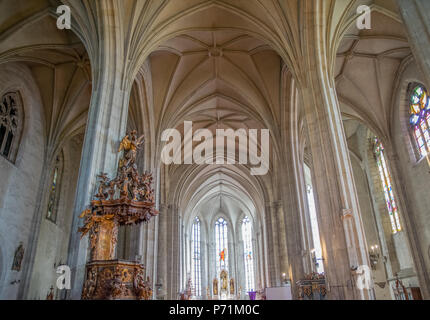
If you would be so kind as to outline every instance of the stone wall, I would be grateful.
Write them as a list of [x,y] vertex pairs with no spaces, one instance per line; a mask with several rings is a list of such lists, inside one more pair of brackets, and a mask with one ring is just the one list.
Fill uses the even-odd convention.
[[0,206],[0,264],[0,299],[16,299],[18,294],[19,282],[22,281],[24,264],[19,272],[11,270],[15,251],[22,241],[25,251],[25,255],[28,255],[30,231],[33,216],[37,207],[37,197],[44,159],[45,142],[44,137],[44,126],[43,109],[39,91],[29,69],[21,64],[11,63],[0,65],[0,74],[4,75],[0,78],[0,94],[15,90],[19,91],[23,101],[24,119],[24,126],[15,164],[0,156]]

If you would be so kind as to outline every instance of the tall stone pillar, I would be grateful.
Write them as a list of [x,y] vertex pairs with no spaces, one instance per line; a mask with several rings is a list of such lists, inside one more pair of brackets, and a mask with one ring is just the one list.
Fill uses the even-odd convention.
[[430,1],[426,0],[397,0],[400,13],[403,19],[403,22],[407,30],[410,44],[416,61],[420,67],[426,80],[426,85],[428,89],[430,86]]
[[96,186],[96,178],[99,173],[105,172],[113,178],[117,168],[119,142],[125,134],[129,99],[129,88],[126,88],[121,80],[124,76],[124,69],[119,57],[107,56],[94,62],[93,89],[83,149],[76,196],[72,229],[72,236],[69,250],[68,263],[72,271],[72,282],[71,299],[80,299],[84,276],[84,268],[87,261],[87,255],[88,237],[81,239],[77,231],[83,222],[78,218],[80,214],[90,202]]
[[372,278],[367,276],[367,286],[359,290],[357,286],[357,276],[354,270],[361,266],[370,266],[358,199],[343,124],[336,92],[333,71],[333,65],[336,49],[335,41],[327,28],[330,17],[325,9],[329,6],[326,1],[321,0],[315,1],[304,1],[304,9],[305,13],[303,30],[304,36],[303,59],[295,71],[308,126],[308,133],[314,172],[318,220],[319,224],[324,266],[327,283],[327,299],[345,300],[362,299],[373,299]]
[[167,265],[167,234],[168,206],[164,205],[160,205],[160,213],[158,217],[159,220],[158,225],[159,226],[158,233],[158,241],[157,274],[157,284],[159,288],[159,291],[157,291],[157,299],[161,300],[165,300],[167,297],[167,274],[168,270]]
[[166,263],[167,267],[166,271],[167,275],[167,280],[166,287],[168,294],[168,299],[174,300],[178,299],[178,295],[180,288],[180,271],[181,267],[180,262],[180,232],[181,228],[179,212],[179,208],[175,205],[169,205],[167,227],[167,259]]
[[268,203],[265,208],[265,221],[266,229],[268,264],[269,286],[275,286],[279,285],[280,274],[279,271],[279,250],[278,239],[276,229],[276,214],[272,208],[272,204]]
[[362,299],[371,297],[371,290],[357,290],[356,280],[353,270],[362,265],[370,266],[368,259],[367,252],[359,205],[345,137],[336,95],[332,87],[323,87],[321,82],[321,86],[303,90],[303,100],[307,115],[310,145],[313,158],[317,204],[317,210],[324,264],[327,282],[328,298],[333,299]]
[[280,280],[282,273],[288,273],[289,269],[287,243],[287,238],[285,224],[285,218],[283,208],[281,202],[275,202],[273,205],[273,210],[276,216],[276,226],[278,245],[278,250],[277,254],[279,255],[279,274],[278,276]]

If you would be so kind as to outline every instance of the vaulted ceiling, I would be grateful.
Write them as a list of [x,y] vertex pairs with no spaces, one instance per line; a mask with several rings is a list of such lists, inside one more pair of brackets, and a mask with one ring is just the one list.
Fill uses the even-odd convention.
[[[281,72],[283,65],[282,58],[265,43],[245,33],[231,30],[219,30],[215,28],[210,30],[191,31],[177,36],[160,45],[149,57],[152,77],[153,101],[155,121],[159,133],[168,128],[176,128],[183,134],[183,121],[193,121],[193,131],[204,128],[210,130],[215,137],[217,129],[258,129],[267,128],[276,133],[279,129]],[[254,216],[256,208],[256,181],[245,177],[243,168],[235,168],[221,166],[202,167],[193,174],[194,179],[186,182],[182,193],[187,213],[201,214],[202,212],[213,213],[222,209],[231,212],[241,211]],[[171,166],[168,171],[173,180],[181,181],[182,176],[189,177],[187,166]],[[194,147],[199,143],[193,142]]]
[[[94,65],[99,62],[100,54],[110,44],[103,42],[115,37],[118,57],[127,64],[128,74],[137,75],[134,90],[146,99],[131,99],[130,120],[137,126],[151,131],[152,153],[159,153],[160,133],[167,128],[176,128],[183,132],[182,123],[186,120],[194,121],[194,129],[207,128],[211,130],[230,128],[266,128],[279,138],[283,111],[281,81],[285,65],[298,77],[303,65],[303,56],[306,50],[305,27],[311,23],[304,14],[313,8],[318,9],[328,24],[324,34],[330,55],[337,52],[335,73],[336,83],[342,110],[345,116],[360,119],[384,133],[388,132],[389,109],[393,92],[393,82],[401,64],[410,54],[404,29],[397,15],[395,0],[354,1],[312,0],[260,1],[238,0],[209,0],[172,1],[116,0],[101,2],[90,0],[75,1],[39,0],[8,0],[0,2],[0,63],[22,62],[31,69],[40,89],[45,111],[45,124],[47,141],[54,151],[68,138],[81,133],[85,127],[91,92],[91,82],[95,76],[91,71],[90,61]],[[262,188],[262,181],[249,175],[249,168],[215,166],[198,169],[171,165],[169,175],[178,181],[188,183],[181,199],[191,213],[197,208],[216,208],[218,201],[228,207],[254,212],[264,206],[263,193],[270,189],[269,183]],[[363,3],[371,4],[374,10],[371,30],[359,32],[352,23],[356,6]],[[73,14],[73,31],[58,31],[55,21],[55,7],[62,3],[70,4]],[[107,10],[112,14],[111,20],[118,28],[109,29],[106,24]],[[230,194],[230,198],[225,197],[220,201],[221,194]],[[206,207],[200,200],[207,199]]]
[[[390,16],[382,12],[374,11],[372,15],[372,29],[359,31],[354,24],[343,39],[339,48],[336,61],[336,88],[342,111],[345,119],[351,118],[360,120],[379,135],[388,136],[389,132],[394,95],[396,88],[395,84],[402,64],[412,56],[404,26],[394,14]],[[349,127],[349,135],[354,134]]]
[[26,65],[32,72],[34,79],[39,87],[44,109],[44,123],[47,149],[52,158],[67,140],[84,132],[91,93],[91,83],[92,79],[89,59],[83,44],[73,32],[65,30],[61,31],[57,28],[52,1],[34,0],[36,1],[15,0],[17,1],[1,1],[0,6],[0,64],[13,63],[21,63]]

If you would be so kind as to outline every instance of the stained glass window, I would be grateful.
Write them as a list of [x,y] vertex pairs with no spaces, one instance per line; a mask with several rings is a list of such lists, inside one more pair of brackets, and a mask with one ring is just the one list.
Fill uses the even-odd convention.
[[417,86],[412,92],[410,102],[410,123],[412,131],[420,156],[423,157],[427,156],[430,152],[430,98],[425,88],[421,86]]
[[193,224],[192,229],[192,244],[191,242],[192,248],[192,280],[194,288],[194,296],[201,296],[201,237],[200,233],[201,229],[201,224],[199,218],[196,218]]
[[398,212],[398,208],[395,199],[392,184],[391,176],[389,172],[386,160],[384,148],[381,142],[375,137],[374,140],[374,154],[376,159],[381,181],[383,188],[387,207],[390,219],[393,234],[402,231]]
[[215,222],[216,252],[217,255],[216,260],[216,273],[218,277],[222,270],[226,270],[228,273],[228,236],[227,231],[228,233],[228,227],[227,222],[224,218],[220,218]]
[[56,222],[57,211],[58,207],[60,190],[59,186],[61,179],[62,171],[62,167],[63,163],[61,154],[56,157],[55,165],[53,170],[52,175],[50,186],[49,195],[46,218],[52,222]]
[[244,249],[245,276],[246,284],[246,288],[247,292],[253,291],[255,289],[254,270],[254,263],[252,245],[252,226],[250,220],[246,216],[242,222],[242,237]]

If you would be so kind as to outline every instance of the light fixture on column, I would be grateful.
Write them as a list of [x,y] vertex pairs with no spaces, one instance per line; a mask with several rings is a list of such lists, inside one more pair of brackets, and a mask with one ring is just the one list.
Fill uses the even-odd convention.
[[369,256],[371,267],[374,271],[376,268],[376,266],[379,260],[380,256],[379,250],[379,246],[377,245],[372,245],[370,249]]
[[283,286],[287,286],[289,283],[290,282],[288,278],[287,279],[287,275],[284,271],[284,273],[282,273],[281,278],[281,282]]

